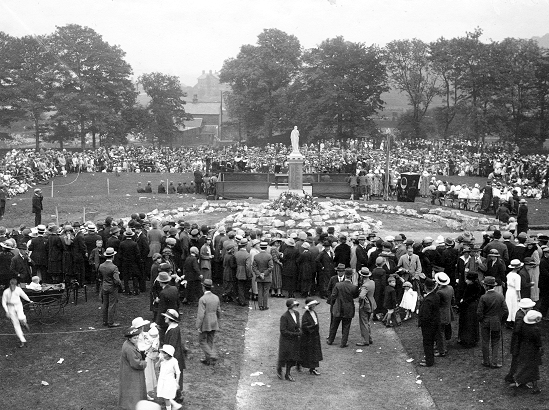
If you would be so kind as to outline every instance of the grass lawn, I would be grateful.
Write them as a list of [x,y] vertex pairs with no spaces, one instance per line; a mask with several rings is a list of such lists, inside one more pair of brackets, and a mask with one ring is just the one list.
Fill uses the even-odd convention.
[[[32,408],[44,410],[55,409],[117,410],[120,350],[124,340],[123,332],[133,318],[140,316],[150,320],[148,293],[135,297],[120,296],[118,320],[125,326],[113,329],[103,328],[99,297],[94,290],[89,290],[87,303],[80,297],[78,305],[70,304],[65,308],[65,313],[56,325],[41,325],[29,315],[31,330],[27,336],[28,347],[21,349],[17,348],[15,335],[3,335],[13,333],[11,323],[2,315],[0,326],[4,334],[0,336],[0,379],[6,392],[0,400],[2,409],[22,410]],[[219,363],[214,367],[203,366],[198,360],[203,356],[198,343],[198,335],[195,329],[196,307],[184,306],[180,309],[182,336],[190,350],[184,377],[185,398],[186,408],[219,409],[234,409],[237,387],[240,374],[240,361],[244,347],[243,342],[248,309],[223,304],[222,335],[217,338],[220,357]],[[41,386],[42,381],[48,382],[49,386]],[[64,359],[63,363],[57,364],[60,358]]]
[[[474,348],[466,349],[457,343],[457,319],[453,324],[453,336],[448,345],[449,354],[443,358],[435,358],[435,366],[428,368],[416,367],[416,370],[432,396],[439,410],[471,410],[475,409],[512,410],[524,409],[535,410],[547,409],[547,395],[549,379],[549,371],[545,365],[540,366],[540,383],[542,394],[533,396],[530,389],[520,389],[515,393],[503,379],[509,370],[511,359],[509,352],[509,347],[511,336],[511,330],[503,329],[504,347],[504,366],[500,369],[490,369],[482,366],[482,357],[481,344]],[[416,365],[423,357],[422,336],[415,317],[395,330],[410,357],[414,358]],[[548,322],[542,322],[542,335],[546,335],[549,328]]]

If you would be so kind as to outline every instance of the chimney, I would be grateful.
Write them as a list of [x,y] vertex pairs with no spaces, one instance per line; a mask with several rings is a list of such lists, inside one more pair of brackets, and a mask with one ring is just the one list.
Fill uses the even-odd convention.
[[197,94],[193,94],[193,98],[192,102],[194,103],[198,103],[198,96]]

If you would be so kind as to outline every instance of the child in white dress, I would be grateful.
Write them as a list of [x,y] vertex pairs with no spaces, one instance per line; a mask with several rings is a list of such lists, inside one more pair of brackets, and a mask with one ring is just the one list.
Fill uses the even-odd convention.
[[412,317],[412,313],[416,310],[417,301],[418,297],[417,292],[413,290],[411,282],[406,281],[403,285],[403,296],[400,305],[401,309],[402,308],[406,311],[406,315],[404,320],[408,320]]
[[177,359],[173,357],[175,350],[173,346],[166,344],[160,349],[160,370],[158,378],[157,393],[157,398],[163,398],[165,401],[166,410],[171,410],[172,408],[176,410],[181,408],[183,406],[172,399],[176,398],[176,393],[179,387],[179,380],[181,373]]

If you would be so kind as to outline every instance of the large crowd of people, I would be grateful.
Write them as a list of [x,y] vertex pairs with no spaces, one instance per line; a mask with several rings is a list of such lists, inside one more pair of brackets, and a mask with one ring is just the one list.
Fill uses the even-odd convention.
[[[514,385],[528,385],[538,394],[541,341],[538,322],[549,319],[549,236],[528,237],[528,220],[516,223],[510,230],[490,232],[479,242],[467,231],[455,238],[411,238],[402,233],[381,238],[374,232],[353,232],[347,237],[333,228],[274,233],[221,226],[214,228],[182,219],[176,223],[136,213],[126,222],[108,217],[104,221],[66,222],[62,226],[38,224],[33,230],[23,225],[11,231],[0,225],[0,286],[4,287],[2,305],[13,324],[21,348],[27,345],[22,327],[27,325],[23,304],[46,284],[62,284],[69,287],[95,285],[102,298],[101,320],[105,327],[118,327],[117,314],[120,293],[132,297],[146,293],[151,313],[150,322],[138,317],[125,332],[127,339],[122,351],[120,405],[129,409],[153,391],[165,401],[166,408],[180,406],[186,350],[178,326],[181,304],[197,306],[202,364],[214,366],[218,358],[214,343],[221,302],[248,308],[252,304],[262,311],[270,309],[270,298],[286,298],[287,311],[282,315],[277,377],[293,382],[292,366],[308,368],[311,375],[318,376],[323,355],[315,306],[324,298],[330,305],[330,329],[326,341],[329,346],[338,341],[343,349],[355,340],[358,347],[376,343],[371,321],[378,321],[391,328],[417,316],[423,339],[425,358],[418,365],[433,366],[436,359],[452,354],[450,341],[454,338],[466,349],[482,344],[484,367],[501,368],[499,346],[504,328],[510,328],[512,363],[505,380]],[[157,153],[146,148],[99,149],[103,162],[91,154],[82,163],[71,158],[85,158],[88,154],[53,151],[25,154],[28,161],[40,163],[43,154],[51,159],[44,169],[57,172],[146,171],[137,158],[147,152],[154,157]],[[525,188],[512,179],[535,180],[546,176],[521,158],[499,146],[479,152],[474,145],[460,145],[465,163],[488,153],[497,161],[470,171],[492,174],[492,181],[504,181]],[[359,173],[374,166],[374,155],[384,156],[382,151],[370,151],[370,160],[357,154],[366,143],[352,140],[346,149],[327,142],[314,153],[341,152],[353,167],[340,172]],[[157,158],[159,163],[180,167],[177,171],[211,170],[222,157],[197,155],[194,163],[180,161],[181,150],[169,151],[170,161]],[[276,145],[265,148],[239,148],[227,158],[257,160],[251,153],[270,152],[279,156]],[[402,154],[399,171],[420,171]],[[421,153],[415,144],[400,144],[395,152]],[[358,309],[360,335],[350,335],[350,327]],[[446,145],[440,145],[425,154],[434,159]],[[455,311],[458,316],[457,336],[450,332]],[[304,300],[306,311],[300,321],[298,296]],[[447,160],[447,172],[468,173],[460,166],[452,168]],[[238,166],[233,170],[254,171],[258,169]],[[310,160],[309,146],[302,150]],[[160,359],[160,373],[153,371]],[[13,151],[8,158],[14,159],[19,154]],[[517,201],[518,218],[521,204],[522,198]],[[545,158],[538,157],[539,163],[545,165]],[[341,339],[336,335],[341,324]],[[133,387],[126,389],[129,378]],[[219,299],[211,291],[215,288]]]
[[[162,148],[139,146],[115,146],[77,152],[49,149],[39,151],[15,149],[7,152],[1,163],[1,179],[9,197],[26,191],[38,183],[46,181],[53,176],[76,172],[148,172],[191,173],[199,169],[202,173],[217,174],[224,172],[258,172],[285,173],[287,169],[287,158],[291,148],[283,144],[270,144],[260,147],[237,144],[232,146],[218,147],[205,146],[170,148]],[[520,155],[516,146],[502,143],[485,144],[457,139],[444,140],[395,141],[391,146],[390,167],[390,181],[396,181],[398,174],[405,172],[416,172],[429,179],[444,180],[444,176],[481,176],[500,181],[507,187],[520,186],[533,197],[539,196],[547,190],[547,176],[549,165],[546,154]],[[326,140],[316,144],[303,144],[300,148],[304,158],[304,173],[327,173],[372,174],[384,179],[386,158],[385,142],[378,143],[370,139]],[[427,191],[429,184],[424,180],[423,191]]]

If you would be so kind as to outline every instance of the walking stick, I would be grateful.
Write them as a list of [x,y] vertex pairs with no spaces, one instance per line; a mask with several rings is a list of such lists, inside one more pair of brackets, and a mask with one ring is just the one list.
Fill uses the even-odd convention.
[[502,367],[504,363],[504,346],[503,335],[503,331],[501,328],[500,330],[501,348],[502,363]]

